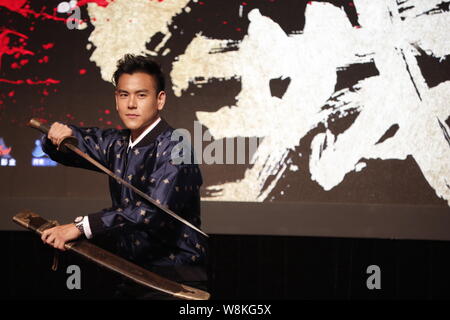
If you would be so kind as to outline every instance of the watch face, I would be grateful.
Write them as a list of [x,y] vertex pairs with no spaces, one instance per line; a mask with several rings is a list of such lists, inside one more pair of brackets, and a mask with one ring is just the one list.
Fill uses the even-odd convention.
[[83,216],[80,216],[76,217],[74,221],[75,223],[79,223],[82,222],[83,218]]

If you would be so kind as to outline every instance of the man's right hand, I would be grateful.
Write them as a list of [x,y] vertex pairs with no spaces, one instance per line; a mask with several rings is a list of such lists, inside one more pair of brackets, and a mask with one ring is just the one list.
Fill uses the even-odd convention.
[[69,137],[67,136],[72,136],[73,133],[71,128],[66,125],[56,122],[51,125],[51,126],[47,136],[52,142],[54,145],[58,146],[64,138]]

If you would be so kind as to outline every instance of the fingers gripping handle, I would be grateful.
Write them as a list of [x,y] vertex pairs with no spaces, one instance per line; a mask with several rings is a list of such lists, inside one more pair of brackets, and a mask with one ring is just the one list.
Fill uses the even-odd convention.
[[[70,144],[76,146],[78,145],[78,141],[76,137],[72,136],[66,136],[60,143],[57,148],[59,151],[68,152],[69,149],[65,145]],[[38,130],[46,135],[48,135],[49,131],[50,131],[50,127],[45,124],[34,118],[32,118],[29,122],[29,126]]]

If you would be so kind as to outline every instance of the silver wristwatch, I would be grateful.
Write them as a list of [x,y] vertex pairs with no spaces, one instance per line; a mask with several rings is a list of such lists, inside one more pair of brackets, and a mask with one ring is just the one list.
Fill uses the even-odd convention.
[[84,234],[83,221],[84,217],[83,216],[79,216],[77,217],[76,217],[73,223],[74,223],[77,228],[80,232],[82,234]]

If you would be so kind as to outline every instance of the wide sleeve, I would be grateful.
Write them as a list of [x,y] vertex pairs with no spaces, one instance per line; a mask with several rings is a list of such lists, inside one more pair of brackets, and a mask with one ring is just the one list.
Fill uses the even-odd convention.
[[[68,126],[72,129],[73,134],[78,140],[78,148],[83,152],[102,164],[102,165],[107,166],[107,155],[111,142],[115,135],[115,129],[102,129],[94,127],[90,128],[82,128],[71,125]],[[43,151],[53,160],[67,166],[78,167],[100,172],[102,171],[83,158],[77,155],[73,152],[69,150],[65,152],[58,151],[57,148],[45,134],[41,137]]]

